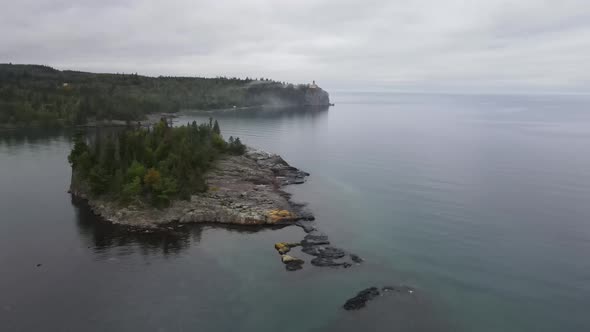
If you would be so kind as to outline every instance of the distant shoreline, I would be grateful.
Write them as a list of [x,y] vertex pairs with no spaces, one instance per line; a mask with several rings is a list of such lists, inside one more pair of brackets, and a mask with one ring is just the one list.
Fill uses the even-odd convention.
[[94,73],[60,70],[41,65],[0,64],[0,83],[6,90],[0,103],[0,128],[9,129],[28,127],[73,127],[78,124],[89,127],[103,125],[120,126],[139,121],[145,121],[146,115],[163,113],[170,114],[179,112],[184,109],[222,110],[255,107],[262,105],[330,106],[329,93],[315,83],[297,84],[276,81],[266,78],[254,78],[220,77],[213,78],[193,77],[152,77],[135,74],[114,74]]
[[219,112],[240,111],[271,108],[278,108],[282,109],[302,107],[308,109],[326,109],[335,105],[332,103],[328,105],[272,105],[268,104],[251,106],[246,106],[227,108],[201,109],[186,109],[173,113],[154,113],[146,115],[146,119],[129,121],[116,119],[110,120],[92,120],[85,124],[73,125],[68,125],[64,124],[48,126],[39,124],[25,125],[20,125],[0,124],[0,131],[5,130],[36,129],[62,129],[111,127],[142,126],[150,126],[156,123],[162,118],[171,119],[177,118],[184,115],[195,113],[208,113]]

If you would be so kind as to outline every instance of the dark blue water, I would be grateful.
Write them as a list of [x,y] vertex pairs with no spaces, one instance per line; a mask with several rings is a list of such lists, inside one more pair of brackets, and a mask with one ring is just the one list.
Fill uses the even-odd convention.
[[[177,121],[205,121],[210,115],[219,120],[224,135],[240,136],[245,143],[282,154],[290,163],[312,173],[308,183],[290,188],[296,200],[309,202],[322,229],[328,233],[334,244],[360,254],[367,263],[345,271],[307,266],[294,274],[284,271],[272,246],[277,241],[298,241],[303,235],[299,229],[263,230],[196,227],[168,234],[131,234],[98,221],[83,206],[73,203],[66,192],[70,174],[66,159],[70,143],[70,133],[32,131],[0,132],[0,267],[0,330],[52,330],[260,331],[313,331],[398,330],[509,331],[589,331],[590,321],[585,310],[590,306],[590,161],[590,96],[539,96],[384,94],[332,94],[337,105],[327,111],[291,110],[257,110],[188,114]],[[372,303],[364,312],[348,313],[339,308],[346,299],[364,287],[399,283],[412,284],[420,295],[415,300],[384,298]]]

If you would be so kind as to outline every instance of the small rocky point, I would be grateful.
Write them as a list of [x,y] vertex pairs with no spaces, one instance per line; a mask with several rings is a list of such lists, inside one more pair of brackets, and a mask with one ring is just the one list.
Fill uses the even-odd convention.
[[85,199],[94,213],[111,222],[141,228],[153,228],[174,222],[182,223],[210,223],[248,225],[288,225],[300,220],[314,220],[313,216],[303,204],[290,202],[290,194],[280,189],[285,185],[304,183],[309,174],[291,166],[278,155],[259,150],[250,148],[241,156],[226,155],[220,158],[207,174],[206,179],[209,188],[207,192],[193,195],[189,201],[178,200],[173,202],[169,208],[158,209],[145,205],[137,205],[122,207],[117,203],[99,199],[89,199],[86,193],[85,186],[77,180],[77,176],[73,172],[70,192],[76,197]]

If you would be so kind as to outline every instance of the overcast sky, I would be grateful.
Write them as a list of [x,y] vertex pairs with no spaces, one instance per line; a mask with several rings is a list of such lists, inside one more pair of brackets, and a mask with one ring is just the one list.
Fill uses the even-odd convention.
[[270,0],[224,1],[169,0],[165,1],[105,0],[26,0],[12,1],[0,0],[0,62],[48,64],[57,68],[104,72],[136,72],[149,75],[159,75],[268,77],[283,81],[302,83],[316,79],[324,88],[361,90],[384,89],[453,91],[458,90],[509,91],[525,90],[586,91],[590,88],[590,0],[374,0],[355,1],[343,0],[286,1]]

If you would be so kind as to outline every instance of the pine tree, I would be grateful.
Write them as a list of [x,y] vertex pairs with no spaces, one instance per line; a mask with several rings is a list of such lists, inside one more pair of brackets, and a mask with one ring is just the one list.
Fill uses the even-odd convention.
[[220,128],[217,120],[215,120],[213,128],[213,132],[219,135],[221,135]]

